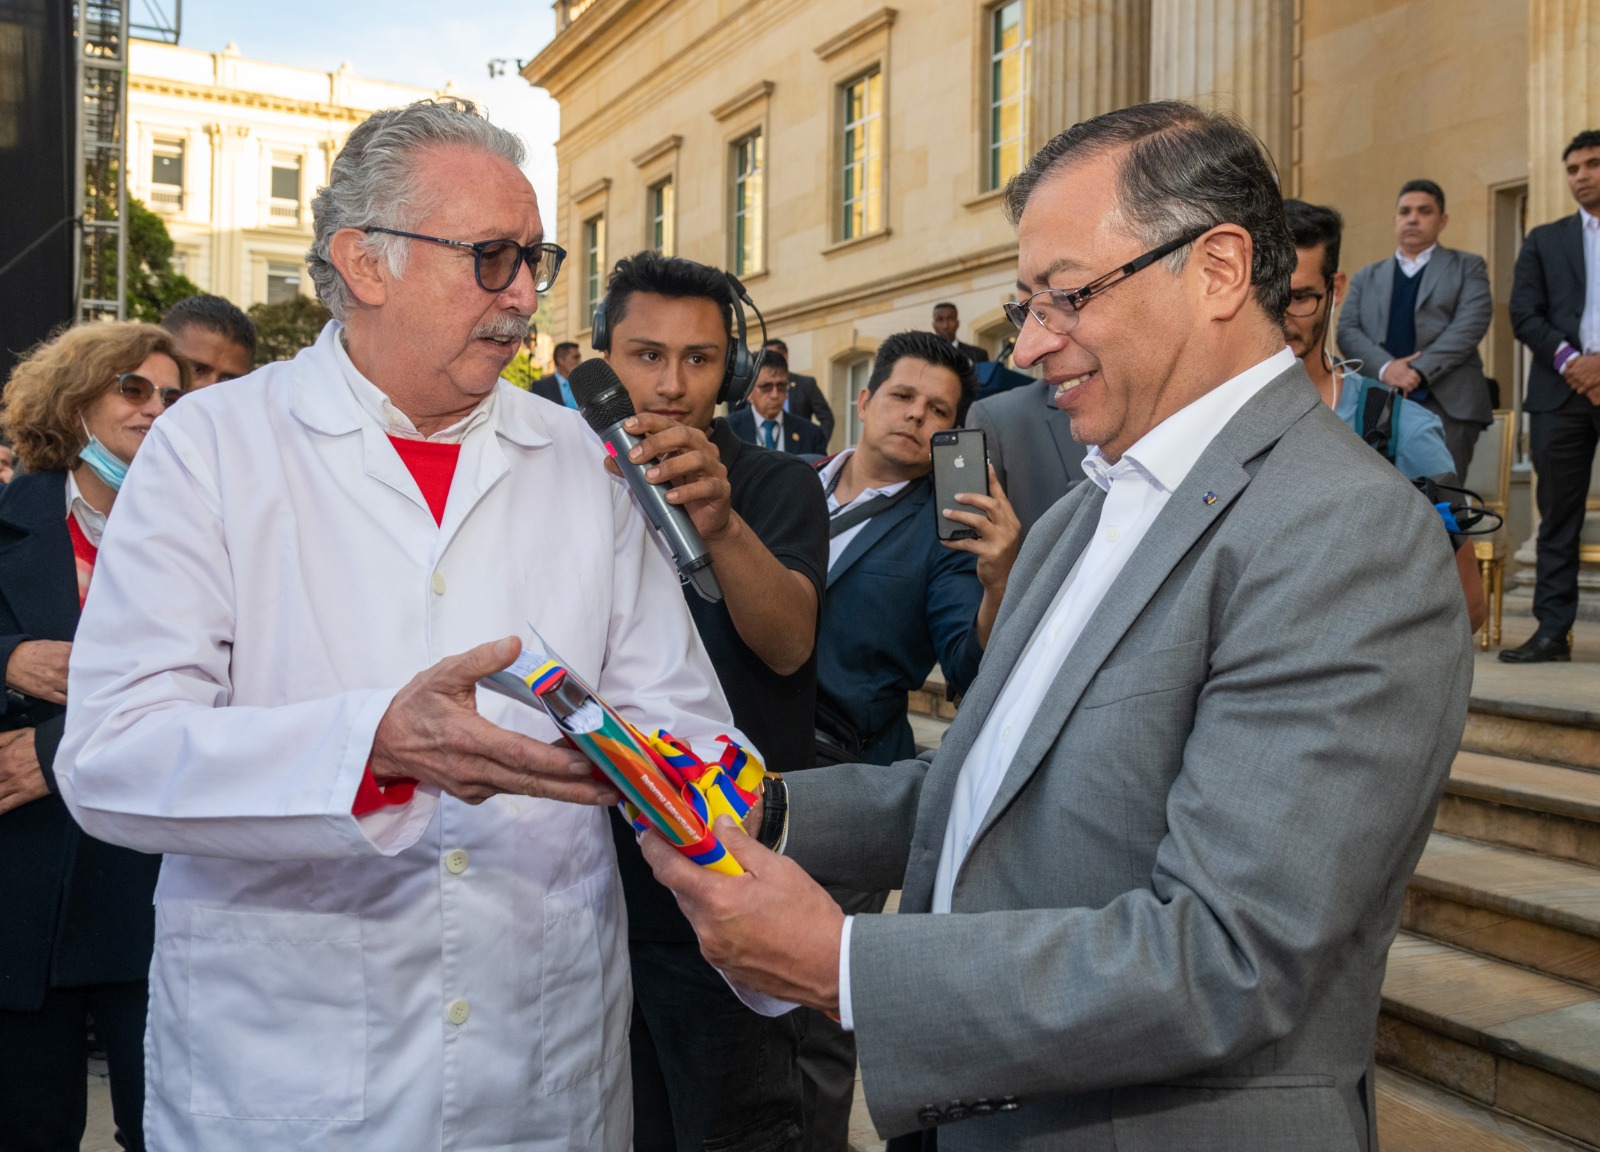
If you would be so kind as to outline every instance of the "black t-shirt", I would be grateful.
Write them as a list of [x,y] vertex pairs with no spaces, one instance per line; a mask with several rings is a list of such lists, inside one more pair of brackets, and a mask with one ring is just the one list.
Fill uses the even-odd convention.
[[[740,639],[725,603],[709,603],[685,585],[684,595],[739,730],[751,741],[769,770],[788,773],[814,765],[814,725],[817,661],[815,650],[802,668],[787,677],[776,673]],[[827,569],[829,546],[827,504],[814,470],[797,457],[761,448],[738,439],[725,419],[715,419],[708,434],[728,471],[731,506],[782,565],[805,576],[816,589],[820,609]],[[613,810],[612,824],[633,939],[693,941],[693,933],[670,892],[659,884],[640,854],[631,827]]]

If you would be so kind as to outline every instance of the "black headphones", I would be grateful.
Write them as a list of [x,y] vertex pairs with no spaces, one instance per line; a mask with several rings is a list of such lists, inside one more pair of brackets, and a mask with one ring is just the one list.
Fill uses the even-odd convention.
[[[753,354],[748,339],[748,331],[744,308],[748,307],[754,313],[761,328],[762,342],[760,346],[764,354],[767,332],[764,318],[737,277],[731,273],[724,271],[736,331],[728,347],[722,384],[718,394],[718,402],[734,405],[746,399],[759,371],[761,355]],[[591,348],[600,353],[608,353],[611,335],[606,310],[609,293],[596,305],[591,324]]]

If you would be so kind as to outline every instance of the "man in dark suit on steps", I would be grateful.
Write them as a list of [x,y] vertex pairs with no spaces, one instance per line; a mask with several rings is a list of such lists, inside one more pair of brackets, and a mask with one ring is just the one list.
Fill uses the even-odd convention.
[[959,326],[959,313],[955,304],[947,302],[934,305],[932,320],[932,326],[934,333],[962,354],[973,365],[990,360],[990,355],[981,347],[961,342],[957,337]]
[[[830,441],[836,420],[831,408],[814,376],[795,372],[791,364],[788,376],[790,387],[784,410],[792,415],[814,423],[822,430],[824,443]],[[775,351],[789,361],[789,350],[783,339],[773,338],[766,341],[764,350]]]
[[821,456],[827,452],[827,437],[818,426],[784,409],[785,398],[790,395],[790,378],[785,358],[776,351],[768,350],[764,354],[756,381],[751,390],[749,403],[731,413],[728,418],[729,426],[740,439],[767,449],[797,455]]
[[1534,612],[1539,624],[1534,635],[1521,646],[1500,652],[1502,662],[1531,663],[1571,658],[1567,636],[1575,619],[1578,596],[1579,546],[1596,443],[1600,440],[1600,130],[1580,132],[1569,144],[1562,156],[1570,191],[1580,207],[1577,213],[1531,230],[1516,262],[1510,310],[1516,336],[1533,354],[1524,408],[1530,415],[1530,448],[1537,476],[1536,497],[1540,515]]
[[1338,344],[1344,356],[1361,360],[1363,373],[1401,391],[1440,417],[1457,476],[1466,476],[1477,436],[1492,421],[1492,405],[1478,347],[1491,321],[1492,299],[1483,257],[1444,247],[1437,240],[1448,221],[1443,190],[1431,180],[1411,180],[1400,189],[1394,222],[1398,245],[1393,257],[1365,266],[1350,279],[1349,296],[1338,323]]

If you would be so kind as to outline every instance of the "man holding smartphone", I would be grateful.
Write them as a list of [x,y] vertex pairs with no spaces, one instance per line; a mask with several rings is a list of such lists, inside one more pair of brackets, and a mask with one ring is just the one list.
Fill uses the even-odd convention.
[[[885,765],[916,755],[907,713],[907,692],[920,688],[937,662],[952,693],[963,692],[974,676],[996,617],[1021,537],[1020,523],[981,453],[967,453],[963,466],[988,476],[988,493],[955,494],[943,509],[930,482],[932,437],[961,424],[978,386],[967,357],[931,332],[907,331],[890,336],[880,345],[869,380],[855,401],[862,430],[859,443],[819,465],[831,520],[826,598],[817,645],[819,763],[841,760]],[[807,1148],[816,1152],[845,1148],[854,1081],[854,1039],[822,1013],[809,1012],[800,1061],[806,1083]],[[847,912],[882,910],[887,893],[829,890]],[[973,538],[940,541],[940,521],[973,531]]]

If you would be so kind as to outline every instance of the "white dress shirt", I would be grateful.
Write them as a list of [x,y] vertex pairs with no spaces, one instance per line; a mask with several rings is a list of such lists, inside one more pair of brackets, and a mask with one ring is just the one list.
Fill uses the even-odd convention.
[[74,519],[90,544],[98,549],[107,521],[107,514],[94,509],[83,496],[72,471],[68,469],[65,490],[68,515]]
[[1416,277],[1429,262],[1437,247],[1436,243],[1426,248],[1415,257],[1410,257],[1398,248],[1395,253],[1395,258],[1402,272],[1408,279]]
[[[960,769],[935,878],[932,912],[950,913],[955,878],[1033,718],[1086,625],[1163,508],[1210,442],[1249,400],[1296,361],[1287,347],[1210,391],[1155,427],[1111,464],[1092,446],[1082,463],[1087,476],[1106,493],[1093,539],[1078,559],[1013,670]],[[840,969],[840,1015],[843,1028],[854,1028],[849,992],[849,942],[854,918],[848,918],[842,935]]]
[[[838,454],[819,472],[819,478],[825,489],[830,519],[863,503],[879,496],[892,496],[901,491],[910,481],[903,481],[877,488],[866,488],[847,504],[841,505],[833,491],[835,480],[847,460],[854,454],[855,448],[848,448]],[[830,572],[851,542],[868,521],[862,521],[830,539],[828,564]]]

